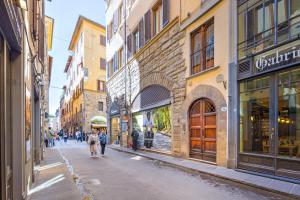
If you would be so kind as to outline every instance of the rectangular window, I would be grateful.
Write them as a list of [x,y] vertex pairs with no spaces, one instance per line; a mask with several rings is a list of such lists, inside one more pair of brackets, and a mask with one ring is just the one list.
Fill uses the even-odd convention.
[[300,1],[296,0],[277,0],[251,1],[249,0],[242,4],[238,8],[238,53],[239,59],[243,59],[247,56],[258,53],[273,46],[295,38],[299,35],[300,31]]
[[208,69],[214,66],[214,22],[213,20],[209,20],[208,22],[203,25],[197,30],[191,34],[191,74],[195,74]]
[[257,153],[264,154],[268,154],[270,149],[270,126],[269,128],[270,106],[269,100],[270,92],[270,77],[258,79],[242,82],[240,84],[240,142],[240,152]]
[[106,40],[105,36],[101,35],[100,36],[100,45],[105,46],[106,46]]
[[100,69],[105,70],[106,68],[106,60],[104,58],[100,58]]
[[97,90],[100,92],[105,92],[105,82],[100,80],[97,80]]
[[98,111],[103,111],[103,102],[98,102]]
[[140,38],[139,37],[139,33],[138,28],[135,32],[134,30],[133,37],[133,52],[134,54],[138,51],[140,46],[139,42]]

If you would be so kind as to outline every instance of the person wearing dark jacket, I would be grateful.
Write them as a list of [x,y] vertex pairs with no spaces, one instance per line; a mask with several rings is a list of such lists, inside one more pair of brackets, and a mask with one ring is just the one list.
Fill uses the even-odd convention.
[[138,131],[134,130],[133,131],[131,135],[133,144],[132,145],[133,150],[136,151],[137,151],[138,145],[138,139],[139,135]]
[[101,148],[101,152],[102,156],[104,156],[105,148],[107,141],[107,136],[105,132],[101,132],[99,137]]

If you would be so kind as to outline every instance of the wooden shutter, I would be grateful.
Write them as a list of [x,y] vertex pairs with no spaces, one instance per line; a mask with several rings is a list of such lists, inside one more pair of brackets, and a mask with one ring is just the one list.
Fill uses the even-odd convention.
[[118,60],[119,62],[118,57],[118,52],[116,52],[115,55],[115,61],[116,65],[115,63],[116,68],[116,72],[119,67],[119,63]]
[[39,31],[38,38],[38,51],[39,59],[40,59],[42,63],[44,63],[45,55],[45,29],[43,17],[41,13],[40,12],[39,21],[38,33]]
[[100,91],[100,80],[97,80],[97,90]]
[[163,3],[163,9],[162,7],[163,11],[163,26],[165,27],[169,22],[169,14],[170,4],[170,0],[164,0],[162,1]]
[[145,29],[144,27],[145,33],[145,43],[149,41],[151,38],[151,12],[149,9],[148,11],[145,15],[144,20]]
[[127,58],[130,58],[131,57],[132,49],[132,35],[131,34],[127,36]]
[[139,23],[139,46],[141,49],[144,45],[145,38],[144,23],[144,19],[142,18]]
[[110,39],[110,25],[107,25],[107,31],[106,29],[107,37],[108,42]]
[[33,0],[32,3],[32,29],[33,39],[36,40],[37,40],[37,21],[38,23],[37,14],[37,0]]

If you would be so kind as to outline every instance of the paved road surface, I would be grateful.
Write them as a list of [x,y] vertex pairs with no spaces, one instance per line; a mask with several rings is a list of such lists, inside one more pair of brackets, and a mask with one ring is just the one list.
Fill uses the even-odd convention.
[[106,156],[98,159],[93,159],[89,157],[89,151],[86,143],[79,143],[69,140],[67,144],[62,143],[57,145],[56,147],[69,165],[70,170],[74,172],[79,178],[79,189],[84,193],[88,193],[92,195],[93,199],[102,200],[270,200],[277,200],[281,199],[288,200],[289,198],[261,190],[230,182],[217,178],[206,175],[194,175],[169,167],[165,166],[159,162],[109,149],[107,149]]

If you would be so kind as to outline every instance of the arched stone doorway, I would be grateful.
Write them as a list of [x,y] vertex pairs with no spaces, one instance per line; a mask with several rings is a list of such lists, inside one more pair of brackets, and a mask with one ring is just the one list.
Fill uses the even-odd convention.
[[195,101],[192,105],[189,111],[189,119],[190,141],[190,157],[203,160],[212,162],[216,163],[216,143],[217,139],[216,134],[216,108],[213,102],[206,98],[202,98]]

